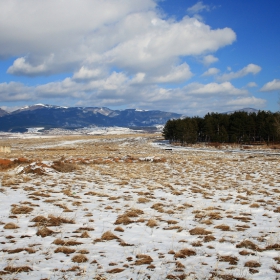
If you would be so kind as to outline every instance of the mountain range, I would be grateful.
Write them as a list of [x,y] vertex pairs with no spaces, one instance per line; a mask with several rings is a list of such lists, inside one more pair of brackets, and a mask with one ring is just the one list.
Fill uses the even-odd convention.
[[184,116],[180,114],[160,111],[156,110],[151,111],[134,109],[114,110],[104,107],[65,107],[41,104],[36,104],[31,106],[27,106],[12,112],[7,112],[4,110],[0,109],[0,131],[19,132],[23,132],[32,127],[44,127],[45,129],[54,128],[63,128],[72,129],[93,126],[99,126],[108,127],[112,126],[131,127],[149,127],[159,125],[163,125],[170,119],[176,119]]

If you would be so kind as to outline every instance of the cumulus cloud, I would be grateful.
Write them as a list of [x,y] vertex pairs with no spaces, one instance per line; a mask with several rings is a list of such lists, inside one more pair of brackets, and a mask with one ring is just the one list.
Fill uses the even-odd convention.
[[212,55],[208,55],[203,58],[203,62],[205,65],[209,65],[218,61],[219,59],[216,57]]
[[248,64],[247,66],[236,72],[232,72],[224,74],[218,77],[217,78],[218,81],[228,81],[234,79],[240,78],[245,76],[249,74],[254,74],[254,75],[260,72],[261,71],[261,67],[257,65],[253,64]]
[[[7,71],[11,74],[31,76],[73,71],[77,79],[81,79],[85,75],[87,79],[96,74],[85,71],[103,67],[111,68],[117,67],[129,72],[133,75],[139,72],[153,73],[157,76],[169,75],[161,73],[159,69],[175,66],[182,57],[201,54],[215,51],[234,42],[237,37],[231,28],[214,29],[194,18],[186,17],[179,21],[163,18],[156,8],[156,0],[136,0],[132,1],[124,0],[117,1],[113,0],[82,0],[78,2],[74,0],[65,1],[61,0],[38,1],[34,0],[14,0],[8,1],[0,0],[1,7],[0,12],[0,25],[3,31],[0,35],[0,57],[18,57]],[[209,55],[208,60],[215,59]]]
[[210,68],[201,75],[203,76],[212,76],[217,74],[221,71],[219,69],[215,68]]
[[176,83],[185,81],[191,78],[193,74],[192,73],[190,70],[190,67],[185,63],[182,64],[176,67],[172,67],[171,71],[167,74],[165,75],[152,78],[152,82],[157,83]]
[[21,83],[15,82],[12,82],[8,83],[0,83],[0,100],[3,102],[26,101],[24,100],[34,100],[35,98],[34,94],[34,90],[32,87],[28,87]]
[[206,5],[202,3],[204,2],[200,1],[198,2],[194,5],[186,10],[188,11],[187,12],[191,14],[196,14],[205,10],[208,11],[210,11],[210,7],[207,5]]
[[279,79],[275,79],[265,84],[260,90],[264,92],[275,91],[280,90],[280,81]]
[[99,78],[105,74],[103,71],[103,69],[99,68],[92,69],[85,67],[87,66],[82,66],[78,71],[74,73],[73,78],[75,80],[88,80],[95,79]]

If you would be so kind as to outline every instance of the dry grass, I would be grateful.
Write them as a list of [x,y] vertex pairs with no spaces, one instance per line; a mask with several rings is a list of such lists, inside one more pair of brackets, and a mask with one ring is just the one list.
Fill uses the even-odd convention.
[[140,254],[136,256],[137,259],[134,264],[137,265],[151,264],[153,261],[153,259],[148,255],[142,254]]
[[[122,272],[126,269],[123,268],[115,268],[111,270],[106,271],[108,272],[106,273],[114,274]],[[106,279],[104,278],[103,278],[104,280]],[[99,279],[101,280],[101,278]]]
[[102,242],[103,241],[118,240],[119,240],[119,237],[118,237],[111,232],[112,231],[108,231],[104,233],[103,233],[101,237]]
[[59,247],[53,252],[58,253],[63,253],[67,255],[68,255],[73,253],[77,250],[66,247]]
[[19,214],[28,214],[33,211],[33,208],[26,206],[18,206],[16,205],[12,207],[11,212],[11,213],[16,215]]
[[245,248],[250,249],[256,251],[262,251],[256,244],[249,240],[245,240],[236,245],[236,248]]
[[221,262],[227,262],[232,265],[237,265],[239,259],[237,257],[233,256],[218,256],[218,260]]
[[84,263],[88,261],[88,258],[83,254],[80,254],[73,256],[71,260],[76,263]]
[[123,232],[124,232],[124,229],[121,227],[119,226],[115,228],[114,231]]
[[59,238],[57,240],[56,238],[53,242],[53,244],[57,245],[66,246],[75,246],[83,244],[82,242],[79,242],[75,240],[63,240]]
[[212,232],[200,227],[195,227],[197,228],[194,228],[190,230],[189,231],[190,234],[193,235],[207,235],[212,234]]
[[50,236],[55,232],[50,229],[44,226],[44,227],[39,228],[36,233],[37,236],[45,237]]
[[175,259],[180,258],[185,258],[191,256],[195,256],[196,254],[195,250],[186,248],[187,249],[183,249],[175,253],[174,256]]
[[244,265],[245,267],[249,267],[252,268],[253,267],[254,268],[259,267],[262,265],[260,263],[254,260],[250,260],[252,261],[247,261]]
[[147,223],[146,224],[147,226],[152,228],[157,226],[158,224],[156,220],[154,219],[149,219]]
[[14,223],[7,223],[6,225],[5,223],[4,229],[17,229],[20,227]]
[[[279,202],[279,157],[254,154],[223,153],[186,150],[169,152],[126,136],[79,136],[63,137],[58,141],[53,139],[29,140],[14,140],[18,151],[10,157],[17,158],[20,152],[26,158],[35,160],[23,163],[27,174],[21,173],[11,176],[11,168],[1,173],[3,191],[6,197],[20,191],[22,201],[15,200],[8,215],[2,214],[0,223],[4,235],[1,241],[3,267],[9,265],[14,268],[27,264],[34,270],[55,262],[56,267],[53,276],[61,279],[84,278],[95,279],[136,278],[143,279],[155,278],[162,279],[237,279],[254,278],[253,274],[259,272],[258,278],[274,279],[280,271],[278,224],[272,221],[280,211]],[[21,227],[9,232],[4,226],[11,220]],[[71,147],[62,147],[59,141],[70,140],[79,140]],[[46,145],[60,144],[51,148],[37,149],[37,146]],[[47,162],[54,170],[47,172],[42,162]],[[22,256],[27,262],[17,264]],[[270,224],[269,228],[263,228],[262,224]],[[258,263],[262,266],[254,266],[253,259]],[[12,279],[21,277],[17,275],[10,275]],[[11,273],[2,269],[1,273]],[[159,136],[153,135],[151,141]],[[73,210],[73,214],[64,213]],[[35,230],[37,236],[30,233]],[[36,267],[32,262],[35,257]],[[38,168],[34,170],[34,162]],[[39,176],[44,173],[49,175]],[[47,275],[40,278],[46,279]]]
[[25,272],[34,271],[28,266],[21,266],[17,267],[13,266],[7,266],[4,268],[4,272],[5,271],[12,273],[18,273]]
[[219,225],[218,225],[213,228],[215,228],[219,229],[223,231],[230,231],[230,229],[231,231],[230,226],[223,224]]

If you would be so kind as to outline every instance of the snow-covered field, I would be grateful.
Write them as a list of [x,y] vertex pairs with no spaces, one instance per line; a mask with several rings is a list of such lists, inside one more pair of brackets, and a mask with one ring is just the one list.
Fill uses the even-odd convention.
[[280,226],[279,222],[280,204],[280,150],[262,151],[232,149],[228,150],[209,148],[174,148],[156,141],[161,137],[155,134],[97,135],[21,138],[0,138],[0,145],[12,145],[12,154],[0,154],[1,173],[0,200],[0,279],[162,279],[280,279]]

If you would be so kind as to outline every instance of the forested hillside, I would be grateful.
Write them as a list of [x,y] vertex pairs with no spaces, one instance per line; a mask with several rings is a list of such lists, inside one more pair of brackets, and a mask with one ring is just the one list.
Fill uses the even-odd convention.
[[280,141],[280,112],[275,113],[260,111],[256,113],[237,112],[230,114],[209,113],[202,118],[200,117],[187,117],[183,119],[169,120],[166,124],[163,131],[163,137],[171,142],[178,142],[183,144],[200,142],[239,143],[250,144],[264,142],[268,143]]

